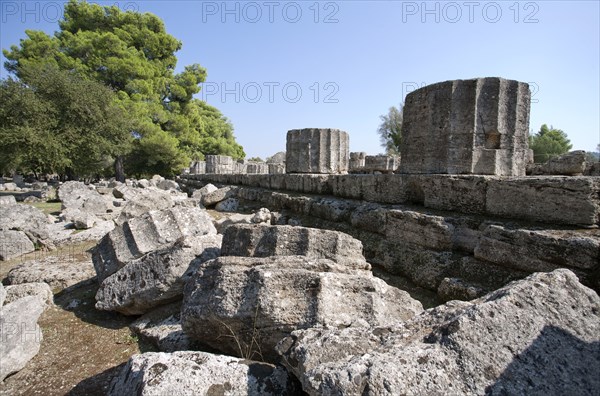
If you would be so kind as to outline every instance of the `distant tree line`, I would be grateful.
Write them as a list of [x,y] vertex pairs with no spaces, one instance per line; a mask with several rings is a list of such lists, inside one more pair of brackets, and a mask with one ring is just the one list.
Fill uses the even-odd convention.
[[8,60],[4,66],[13,76],[0,81],[2,100],[0,111],[0,174],[18,171],[26,173],[56,173],[72,177],[115,173],[120,180],[126,174],[137,175],[158,173],[166,176],[178,173],[193,160],[202,160],[206,154],[223,154],[239,159],[246,157],[243,149],[235,140],[232,123],[219,110],[193,97],[206,77],[206,70],[197,64],[186,66],[181,73],[175,74],[176,59],[175,52],[181,49],[181,42],[167,34],[162,19],[149,13],[123,12],[115,6],[107,7],[72,0],[65,5],[64,19],[59,22],[60,30],[51,36],[39,31],[26,30],[27,38],[3,53]]

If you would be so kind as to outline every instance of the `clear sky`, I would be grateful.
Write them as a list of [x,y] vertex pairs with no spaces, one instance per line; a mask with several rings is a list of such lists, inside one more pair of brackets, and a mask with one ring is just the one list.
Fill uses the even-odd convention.
[[[183,42],[183,48],[178,54],[178,71],[188,64],[199,63],[208,70],[207,81],[198,97],[217,107],[233,122],[237,139],[249,156],[265,157],[284,150],[286,130],[309,127],[339,128],[350,133],[350,150],[375,154],[383,151],[376,132],[380,119],[390,106],[399,105],[407,93],[421,86],[446,80],[496,76],[530,83],[532,94],[530,131],[537,132],[543,122],[566,131],[575,148],[594,152],[600,141],[600,60],[599,1],[459,1],[455,2],[389,1],[130,1],[116,0],[96,3],[156,14],[164,20],[168,32]],[[25,29],[42,30],[51,34],[57,29],[63,1],[0,1],[0,47],[7,48],[23,39]],[[0,77],[8,76],[3,68]]]

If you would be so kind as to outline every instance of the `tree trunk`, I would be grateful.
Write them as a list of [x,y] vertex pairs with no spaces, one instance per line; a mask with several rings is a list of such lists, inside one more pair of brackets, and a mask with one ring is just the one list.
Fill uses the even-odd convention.
[[114,166],[115,176],[115,180],[124,183],[125,181],[125,176],[123,162],[123,157],[118,155],[115,159]]

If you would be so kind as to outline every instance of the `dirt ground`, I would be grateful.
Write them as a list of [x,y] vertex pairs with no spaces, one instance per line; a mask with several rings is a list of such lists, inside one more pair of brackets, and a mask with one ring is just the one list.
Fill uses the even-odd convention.
[[[94,297],[98,287],[95,283],[86,285],[76,285],[55,294],[55,306],[46,310],[38,322],[42,330],[43,339],[39,353],[19,372],[7,378],[0,385],[0,395],[101,395],[105,394],[112,377],[133,354],[155,350],[152,346],[140,340],[130,332],[128,325],[136,319],[111,312],[98,311],[94,307],[95,301]],[[70,260],[85,259],[87,245],[81,245],[46,254],[62,254]],[[0,264],[0,278],[4,278],[10,269],[32,256]]]

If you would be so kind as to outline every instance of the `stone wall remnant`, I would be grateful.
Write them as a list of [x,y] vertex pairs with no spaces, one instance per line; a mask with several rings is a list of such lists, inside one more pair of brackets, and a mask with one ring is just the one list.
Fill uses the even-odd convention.
[[400,165],[400,157],[396,156],[388,155],[377,155],[375,156],[366,156],[365,158],[364,171],[370,173],[376,172],[387,173],[393,173],[397,170]]
[[349,171],[352,173],[358,173],[362,172],[365,165],[366,152],[350,152],[349,157]]
[[288,131],[287,135],[286,156],[286,173],[311,173],[334,174],[344,174],[348,172],[349,166],[349,138],[346,132],[336,129],[305,128],[307,129],[297,129]]
[[530,100],[531,95],[527,83],[495,77],[464,80],[453,80],[430,85],[412,92],[406,98],[403,113],[403,118],[400,173],[409,174],[481,174],[503,176],[524,176],[529,155],[528,148],[528,139]]
[[206,172],[206,161],[195,161],[191,164],[189,173],[192,174],[205,174]]
[[206,173],[211,174],[232,174],[234,166],[234,162],[232,158],[228,156],[218,155],[206,155]]

